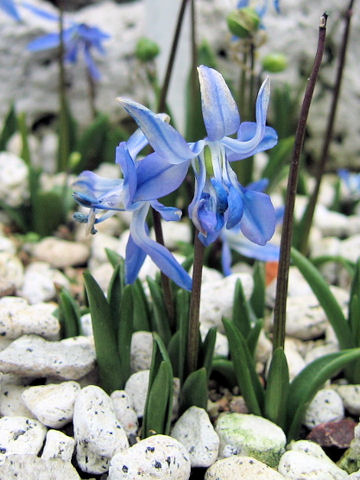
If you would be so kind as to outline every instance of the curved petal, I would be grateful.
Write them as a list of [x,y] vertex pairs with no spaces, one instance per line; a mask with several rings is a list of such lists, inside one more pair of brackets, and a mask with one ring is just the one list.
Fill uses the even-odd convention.
[[58,22],[59,20],[59,15],[51,13],[27,2],[22,2],[22,7],[24,7],[29,10],[33,13],[47,20],[55,21]]
[[240,226],[242,233],[251,241],[260,245],[265,245],[271,238],[275,230],[276,218],[275,211],[270,198],[267,194],[253,190],[244,189],[243,197],[244,207],[244,211]]
[[136,166],[135,162],[129,153],[126,142],[121,142],[116,149],[116,163],[119,164],[124,176],[124,189],[126,192],[128,197],[125,201],[126,203],[126,207],[129,207],[132,202],[133,204],[133,199],[136,192],[137,184]]
[[171,164],[163,157],[154,152],[138,162],[137,169],[137,189],[134,197],[134,201],[154,200],[162,197],[174,191],[181,185],[187,173],[190,161],[184,162],[177,164]]
[[21,18],[17,8],[13,0],[2,0],[0,3],[0,8],[3,10],[10,16],[15,20],[19,22],[21,21]]
[[135,159],[141,150],[147,145],[148,145],[148,140],[140,129],[137,129],[129,138],[126,143],[127,143],[127,148],[131,157]]
[[146,232],[145,221],[149,206],[149,203],[146,203],[134,212],[130,228],[130,232],[134,242],[147,254],[151,257],[155,264],[159,267],[161,271],[175,282],[179,286],[187,290],[191,290],[192,282],[190,277],[183,267],[178,263],[174,257],[165,247],[150,239]]
[[166,206],[162,204],[156,200],[150,202],[152,207],[159,212],[162,218],[167,221],[179,221],[181,218],[182,213],[180,209],[173,207]]
[[243,215],[244,208],[243,206],[242,195],[239,189],[232,185],[230,185],[228,197],[228,206],[226,227],[228,230],[232,228],[239,223]]
[[169,163],[178,164],[193,158],[197,155],[191,151],[184,138],[172,126],[165,122],[158,116],[144,106],[131,100],[123,98],[118,98],[118,100],[123,107],[134,119],[148,140],[150,144],[157,153],[168,160]]
[[33,51],[34,52],[39,51],[46,50],[58,47],[60,43],[60,38],[58,33],[51,33],[39,37],[28,43],[27,48],[29,51]]
[[280,247],[276,245],[269,243],[264,244],[266,245],[259,245],[252,242],[238,233],[226,232],[224,235],[227,241],[228,246],[232,249],[236,251],[240,254],[246,257],[262,261],[278,261],[280,252]]
[[85,45],[84,50],[84,57],[87,68],[93,80],[98,81],[100,80],[101,76],[100,72],[95,63],[91,55],[89,46]]
[[125,268],[125,284],[132,284],[137,278],[140,270],[146,258],[146,254],[133,240],[130,233],[126,247]]
[[259,91],[256,103],[256,125],[253,136],[242,141],[242,140],[225,137],[222,141],[226,148],[238,154],[242,155],[242,158],[246,158],[246,156],[251,156],[262,140],[263,140],[265,133],[266,115],[269,102],[270,90],[270,85],[268,77],[263,83]]
[[221,74],[214,69],[201,65],[198,69],[201,93],[202,111],[207,134],[210,141],[217,141],[228,135],[230,135],[238,130],[240,123],[240,116],[234,99]]
[[227,240],[225,235],[222,235],[222,245],[221,260],[222,268],[224,276],[230,276],[232,272],[231,267],[232,257],[230,248]]
[[256,190],[254,191],[264,192],[268,186],[269,182],[270,181],[266,178],[264,178],[249,184],[248,184],[246,188],[250,190]]
[[[188,212],[189,218],[191,218],[196,228],[201,229],[199,225],[197,224],[196,215],[194,215],[194,210],[200,199],[202,195],[205,186],[206,180],[206,170],[204,160],[201,155],[198,159],[194,160],[192,165],[195,177],[195,187],[194,196],[191,202],[188,207]],[[195,164],[197,164],[199,168],[198,172]]]

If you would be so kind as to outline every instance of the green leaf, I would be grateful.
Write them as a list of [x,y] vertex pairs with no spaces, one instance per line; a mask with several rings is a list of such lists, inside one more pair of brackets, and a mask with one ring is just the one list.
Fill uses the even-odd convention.
[[317,269],[299,252],[293,248],[291,250],[291,257],[293,262],[301,272],[316,296],[334,330],[340,345],[342,349],[354,347],[354,340],[342,310],[331,291],[327,283]]
[[288,163],[288,159],[292,151],[294,143],[294,136],[281,139],[276,146],[272,149],[270,153],[269,160],[266,165],[260,177],[269,179],[269,183],[267,191],[272,191],[281,179],[285,172],[285,168]]
[[228,339],[230,351],[235,373],[240,390],[250,411],[256,415],[261,415],[264,398],[264,391],[257,374],[255,368],[254,360],[247,346],[246,341],[240,331],[228,319],[223,319],[226,334]]
[[354,262],[351,261],[341,256],[333,255],[323,255],[311,259],[312,262],[315,267],[318,267],[328,262],[332,262],[337,263],[344,267],[351,277],[355,276],[354,275],[354,271],[355,267]]
[[90,308],[97,361],[98,365],[101,382],[104,389],[109,393],[117,389],[122,389],[122,381],[121,372],[122,367],[118,353],[117,344],[117,340],[113,326],[113,321],[109,305],[99,285],[89,272],[85,272],[84,277],[85,285]]
[[117,332],[117,339],[118,353],[121,365],[122,389],[124,386],[131,373],[131,343],[133,331],[133,302],[132,289],[131,285],[126,285],[123,290],[121,297],[119,321]]
[[113,326],[115,333],[118,331],[118,327],[120,322],[121,314],[120,307],[123,289],[124,289],[124,279],[122,273],[122,265],[118,264],[115,268],[112,275],[108,288],[107,297],[111,312],[113,320]]
[[354,276],[352,282],[350,295],[349,310],[349,323],[351,331],[357,347],[360,346],[360,257],[356,263]]
[[26,123],[26,115],[25,113],[21,113],[18,117],[18,126],[21,137],[22,143],[22,148],[20,156],[25,162],[29,167],[31,164],[31,157],[28,139],[28,129]]
[[262,319],[257,319],[254,324],[247,337],[246,338],[246,342],[250,353],[254,356],[260,334],[263,326],[263,322]]
[[11,220],[11,221],[15,223],[18,228],[24,233],[28,232],[31,227],[30,226],[28,220],[28,209],[21,207],[16,207],[18,208],[8,206],[8,205],[0,199],[0,209],[5,211]]
[[83,169],[94,169],[104,160],[103,153],[107,136],[107,132],[110,127],[108,116],[104,114],[99,114],[94,120],[86,129],[79,138],[78,143],[75,150],[79,152],[81,156],[81,160],[76,168],[76,173],[80,173]]
[[257,318],[264,318],[265,302],[265,277],[264,262],[256,262],[254,268],[253,279],[254,277],[254,286],[250,301],[253,310]]
[[[107,248],[105,248],[105,252],[109,261],[114,269],[118,264],[120,264],[124,265],[124,261],[123,257],[116,252],[111,249]],[[125,266],[121,267],[124,268],[124,267]]]
[[74,337],[80,335],[80,313],[78,305],[72,297],[69,291],[65,289],[63,289],[60,294],[59,309],[59,319],[62,325],[63,330],[63,334],[65,338]]
[[248,336],[251,329],[251,325],[256,319],[256,318],[251,306],[247,300],[244,292],[241,280],[237,279],[235,286],[234,293],[233,307],[232,314],[232,321],[235,326],[240,330],[244,337]]
[[147,299],[146,298],[141,281],[138,278],[132,286],[133,304],[133,311],[134,331],[151,331],[150,324],[150,311]]
[[288,366],[285,354],[282,348],[278,347],[275,351],[272,358],[269,371],[267,378],[267,382],[265,392],[265,405],[264,409],[265,417],[278,425],[282,428],[285,426],[287,401],[289,388],[289,373]]
[[213,359],[212,365],[212,373],[214,374],[219,373],[222,381],[224,380],[228,383],[231,388],[235,387],[238,384],[234,369],[233,362],[230,360],[218,357],[220,358]]
[[14,103],[11,103],[8,111],[6,115],[0,135],[0,151],[6,150],[6,147],[9,140],[14,134],[17,130],[18,126],[17,123],[17,119],[15,110]]
[[158,333],[162,340],[167,345],[171,337],[171,333],[168,316],[166,310],[161,289],[161,288],[154,280],[147,276],[147,281],[152,299],[153,312],[152,313],[152,330]]
[[208,378],[207,373],[205,368],[203,367],[191,373],[186,379],[183,385],[181,393],[181,411],[184,411],[192,406],[197,406],[197,407],[206,409],[207,405],[208,395]]
[[287,418],[287,422],[288,432],[287,437],[289,441],[297,437],[305,412],[310,402],[316,393],[322,386],[325,382],[348,364],[360,358],[360,348],[345,350],[325,355],[315,360],[306,366],[295,378],[290,385],[288,397]]
[[45,191],[39,190],[32,199],[32,229],[41,236],[48,236],[55,232],[58,226],[62,224],[65,221],[63,198],[58,192],[53,190],[49,191]]
[[201,350],[202,364],[206,371],[208,380],[210,376],[212,367],[212,362],[214,354],[215,345],[217,332],[217,327],[213,327],[208,330],[206,337],[202,343]]

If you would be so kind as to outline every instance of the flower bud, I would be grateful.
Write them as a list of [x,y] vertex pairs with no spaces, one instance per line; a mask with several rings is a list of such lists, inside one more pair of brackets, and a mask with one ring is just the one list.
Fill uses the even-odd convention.
[[271,73],[278,73],[284,71],[287,67],[287,59],[285,55],[280,53],[273,53],[265,56],[262,60],[262,65],[264,70]]
[[160,50],[159,46],[153,41],[148,38],[145,37],[141,37],[138,41],[136,46],[135,53],[136,57],[140,60],[144,62],[153,60],[153,59],[159,54]]
[[228,15],[227,20],[228,27],[232,34],[240,38],[248,38],[258,30],[260,25],[260,18],[257,12],[252,8],[248,7],[244,7],[233,11]]

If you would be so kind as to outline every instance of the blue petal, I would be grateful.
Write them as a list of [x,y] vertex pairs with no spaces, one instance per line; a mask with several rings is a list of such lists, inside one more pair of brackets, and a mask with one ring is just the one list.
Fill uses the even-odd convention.
[[131,234],[129,236],[126,248],[125,267],[125,284],[131,284],[135,281],[144,262],[146,257],[145,251],[140,248],[133,240]]
[[226,231],[224,234],[224,238],[226,238],[227,243],[230,248],[236,251],[240,254],[246,257],[262,261],[278,261],[279,257],[280,250],[279,246],[269,243],[264,244],[266,245],[259,245],[254,243],[247,239],[237,232]]
[[90,53],[89,48],[88,46],[85,46],[84,51],[84,58],[89,72],[91,76],[95,81],[99,81],[101,77],[101,76],[100,72],[95,63]]
[[133,240],[145,253],[149,255],[160,270],[182,288],[187,290],[191,290],[192,282],[190,277],[183,267],[178,263],[174,257],[165,247],[150,239],[146,232],[145,221],[150,203],[146,203],[134,212],[130,228],[130,232]]
[[266,194],[252,190],[244,189],[243,199],[244,205],[244,211],[240,226],[242,233],[251,241],[260,245],[265,245],[268,240],[270,240],[275,230],[276,219],[275,210],[269,196]]
[[51,13],[26,2],[22,2],[22,7],[24,7],[31,11],[33,13],[47,20],[55,21],[58,22],[60,17],[56,14]]
[[[199,224],[197,219],[197,215],[195,211],[199,203],[205,187],[206,179],[206,171],[204,162],[199,159],[195,159],[193,162],[193,167],[195,178],[195,189],[194,196],[188,208],[188,214],[195,226],[200,232],[201,227]],[[198,164],[199,171],[197,171],[196,167]]]
[[176,190],[182,183],[187,173],[190,161],[177,164],[172,164],[166,159],[154,152],[138,162],[137,171],[137,188],[134,201],[151,200],[160,198]]
[[252,190],[258,191],[260,192],[264,192],[268,186],[269,182],[269,181],[266,177],[255,182],[248,184],[246,188]]
[[239,0],[237,4],[237,7],[238,9],[246,7],[249,5],[250,0]]
[[59,47],[60,41],[60,37],[58,33],[51,33],[43,36],[41,36],[28,43],[27,48],[29,51],[33,51],[34,52],[39,51],[46,50]]
[[127,141],[127,148],[131,157],[135,159],[141,150],[147,145],[148,145],[148,140],[140,129],[137,129],[129,138]]
[[4,11],[15,20],[19,22],[22,20],[21,17],[13,0],[1,0],[0,3],[0,8]]
[[[272,127],[266,126],[264,135],[262,139],[258,144],[253,150],[249,151],[245,154],[240,154],[233,152],[228,152],[227,156],[227,160],[231,162],[244,159],[254,155],[260,152],[268,150],[272,148],[277,144],[278,140],[278,136],[276,131]],[[238,133],[238,140],[243,141],[249,140],[255,136],[256,130],[256,123],[252,122],[243,122],[240,126]]]
[[183,137],[175,129],[144,106],[131,100],[122,98],[117,99],[126,111],[132,116],[147,138],[150,144],[157,153],[168,160],[169,163],[178,164],[193,158],[197,155],[191,151]]
[[222,268],[224,276],[230,276],[232,272],[231,267],[232,257],[230,248],[227,240],[225,235],[222,235],[222,249],[221,258]]
[[162,218],[167,221],[179,221],[181,218],[182,213],[180,209],[173,207],[166,206],[162,204],[156,200],[154,200],[150,202],[152,207],[159,212]]
[[234,99],[221,74],[213,69],[203,65],[198,67],[201,95],[203,117],[209,141],[216,141],[220,140],[226,136],[234,133],[238,130],[240,123],[240,116]]
[[256,103],[256,127],[253,136],[249,139],[243,141],[236,139],[226,137],[221,141],[227,148],[238,154],[241,154],[245,158],[252,155],[254,151],[258,148],[259,144],[263,139],[265,134],[265,127],[267,110],[269,102],[270,90],[270,85],[268,77],[263,83],[259,91]]
[[87,207],[105,210],[123,210],[124,196],[124,181],[121,179],[110,179],[101,177],[90,171],[83,171],[73,185],[74,193],[74,197],[77,202]]
[[124,190],[125,188],[127,193],[127,197],[125,200],[125,206],[129,207],[132,202],[133,204],[133,199],[136,192],[137,184],[136,165],[134,159],[130,155],[127,146],[126,142],[121,142],[116,149],[116,163],[120,165],[124,178]]
[[226,227],[228,229],[232,228],[239,223],[243,215],[244,208],[243,206],[242,195],[238,188],[232,185],[231,185],[229,189],[228,200],[228,207]]

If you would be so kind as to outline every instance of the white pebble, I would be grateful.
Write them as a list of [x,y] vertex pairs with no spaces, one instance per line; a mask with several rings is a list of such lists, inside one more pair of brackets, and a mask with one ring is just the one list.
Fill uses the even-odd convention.
[[251,457],[240,455],[234,455],[230,457],[218,460],[207,470],[204,479],[207,480],[233,480],[237,479],[256,480],[283,480],[285,477],[265,464]]
[[22,398],[22,394],[27,387],[20,385],[12,384],[3,384],[0,393],[0,416],[23,416],[28,418],[32,418],[34,417],[30,410],[26,407]]
[[318,391],[310,403],[306,411],[304,421],[303,423],[310,429],[322,423],[337,421],[344,418],[344,406],[340,395],[335,390],[329,389],[323,389]]
[[153,337],[151,332],[142,331],[138,331],[133,333],[131,341],[131,371],[136,372],[150,369],[152,356],[153,344]]
[[43,445],[47,429],[39,421],[23,417],[17,417],[4,417],[0,418],[0,459],[2,455],[19,454],[38,454]]
[[292,451],[292,450],[284,453],[279,462],[278,471],[284,475],[289,480],[296,480],[300,479],[305,480],[340,480],[347,477],[347,473],[336,466],[336,464],[327,459],[319,458],[300,451]]
[[345,408],[350,414],[360,416],[360,385],[339,385],[334,387],[335,389],[342,399]]
[[149,370],[144,370],[135,373],[130,376],[125,385],[125,391],[129,396],[132,402],[134,410],[136,411],[138,417],[142,417],[144,413],[149,379]]
[[138,429],[138,420],[136,412],[133,408],[131,400],[128,394],[123,390],[117,390],[111,393],[110,397],[112,401],[115,412],[116,417],[119,422],[125,430],[128,435],[132,434],[135,435]]
[[54,430],[52,429],[47,432],[45,444],[41,457],[43,459],[58,458],[64,460],[62,461],[70,462],[72,458],[74,450],[75,445],[75,441],[73,438],[66,435],[60,431]]

